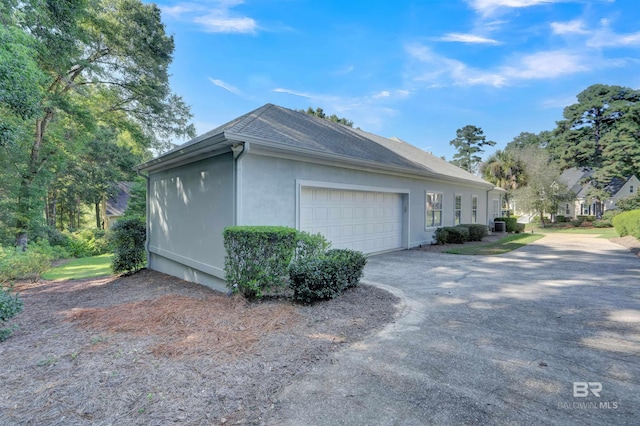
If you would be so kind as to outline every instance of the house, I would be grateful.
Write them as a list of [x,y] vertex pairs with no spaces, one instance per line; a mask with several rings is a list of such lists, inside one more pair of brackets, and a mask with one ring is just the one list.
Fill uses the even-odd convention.
[[115,190],[114,194],[103,202],[103,211],[102,215],[104,219],[104,229],[107,230],[111,228],[119,218],[123,216],[127,207],[133,182],[116,182],[114,190]]
[[147,177],[148,191],[147,213],[148,229],[147,247],[150,268],[224,291],[224,250],[222,234],[225,227],[233,225],[279,225],[322,234],[330,240],[334,248],[352,248],[368,254],[409,248],[431,243],[436,228],[460,223],[487,223],[500,214],[503,191],[480,178],[399,139],[389,139],[271,104],[266,104],[137,167],[138,171]]
[[566,184],[572,192],[576,194],[576,198],[574,202],[566,203],[563,209],[558,213],[568,217],[575,218],[580,215],[596,215],[607,210],[611,210],[616,208],[616,204],[619,200],[636,194],[637,190],[640,185],[640,180],[635,176],[631,176],[626,178],[614,177],[603,189],[611,196],[604,201],[593,200],[588,197],[588,193],[591,188],[590,178],[595,171],[591,168],[586,167],[584,168],[571,168],[563,171],[559,179]]

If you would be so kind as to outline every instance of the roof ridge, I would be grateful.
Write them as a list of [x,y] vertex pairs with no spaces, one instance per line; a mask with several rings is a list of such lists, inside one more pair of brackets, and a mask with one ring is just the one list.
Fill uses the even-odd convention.
[[[235,124],[228,129],[223,131],[226,131],[233,129],[232,133],[238,133],[240,132],[251,123],[257,119],[269,109],[275,106],[273,103],[268,103],[248,113]],[[251,119],[245,121],[244,117],[251,118]]]

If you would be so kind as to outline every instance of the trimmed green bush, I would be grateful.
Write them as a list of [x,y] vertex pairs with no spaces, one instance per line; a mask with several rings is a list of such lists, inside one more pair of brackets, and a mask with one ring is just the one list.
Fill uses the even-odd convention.
[[456,226],[457,227],[447,227],[447,244],[462,244],[467,241],[469,241],[470,233],[469,228]]
[[612,219],[612,223],[616,230],[618,234],[622,237],[629,235],[633,236],[640,239],[640,210],[633,210],[621,213],[617,215]]
[[611,220],[594,220],[596,221],[592,222],[592,226],[595,228],[609,228],[613,227],[612,222]]
[[123,273],[128,274],[133,273],[145,267],[147,260],[145,247],[146,235],[146,222],[139,218],[123,219],[117,221],[110,231],[110,240],[114,248],[114,255],[112,259],[112,269],[115,274]]
[[313,234],[303,231],[298,231],[296,236],[295,259],[298,260],[302,258],[317,257],[322,255],[330,248],[331,244],[319,233]]
[[447,228],[443,227],[439,227],[441,228],[437,228],[433,236],[435,243],[439,245],[443,245],[447,243],[448,237],[448,233]]
[[468,241],[482,241],[484,237],[488,236],[488,228],[486,225],[478,224],[462,224],[458,227],[466,227],[469,231],[469,236]]
[[562,223],[567,222],[567,217],[563,215],[556,215],[555,218],[556,223]]
[[506,227],[505,231],[509,233],[513,233],[517,231],[517,218],[512,216],[509,217],[497,217],[493,220],[495,221],[504,221],[505,223],[505,227]]
[[576,219],[583,221],[592,222],[596,220],[596,217],[592,215],[578,215],[577,214]]
[[290,280],[289,286],[293,291],[293,299],[306,303],[310,303],[320,300],[331,299],[341,294],[347,288],[356,286],[362,275],[366,260],[365,256],[360,252],[344,249],[328,250],[325,256],[305,258],[291,264],[289,268]]
[[[234,226],[225,228],[223,235],[226,253],[225,262],[225,277],[228,287],[235,292],[239,292],[248,298],[262,297],[266,291],[277,289],[285,287],[288,268],[297,248],[298,238],[298,231],[292,228],[271,226]],[[313,252],[316,246],[312,243],[304,242],[301,250]]]
[[523,233],[525,231],[526,225],[523,223],[516,223],[516,233]]
[[10,289],[0,285],[0,342],[1,342],[7,339],[15,329],[15,327],[6,327],[6,322],[23,310],[23,303],[18,294],[12,295],[10,293]]

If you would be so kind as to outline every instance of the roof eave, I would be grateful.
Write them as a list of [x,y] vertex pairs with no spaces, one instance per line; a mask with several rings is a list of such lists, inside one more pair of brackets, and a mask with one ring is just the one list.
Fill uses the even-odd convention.
[[290,146],[286,146],[267,140],[259,138],[249,137],[245,135],[226,132],[228,138],[251,143],[254,147],[259,146],[275,152],[286,152],[297,156],[301,156],[339,163],[343,165],[357,165],[369,169],[373,169],[405,175],[416,176],[424,178],[433,178],[458,183],[475,186],[481,186],[489,190],[497,188],[494,185],[487,182],[480,182],[437,173],[424,168],[417,170],[368,160],[364,160],[351,157],[328,153],[322,151],[305,148],[298,148]]
[[229,146],[232,142],[227,139],[224,132],[217,134],[182,148],[179,147],[167,153],[134,167],[135,171],[151,171],[162,168],[174,167],[179,164],[183,164],[194,161],[198,158],[204,158],[218,152],[222,153],[223,151],[230,150]]

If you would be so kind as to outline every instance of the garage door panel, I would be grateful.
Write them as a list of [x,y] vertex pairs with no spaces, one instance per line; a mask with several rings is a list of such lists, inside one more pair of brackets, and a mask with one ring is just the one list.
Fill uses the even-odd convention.
[[323,234],[332,244],[333,248],[350,248],[368,253],[401,248],[402,244],[402,194],[304,187],[301,189],[300,204],[300,226],[303,231]]

